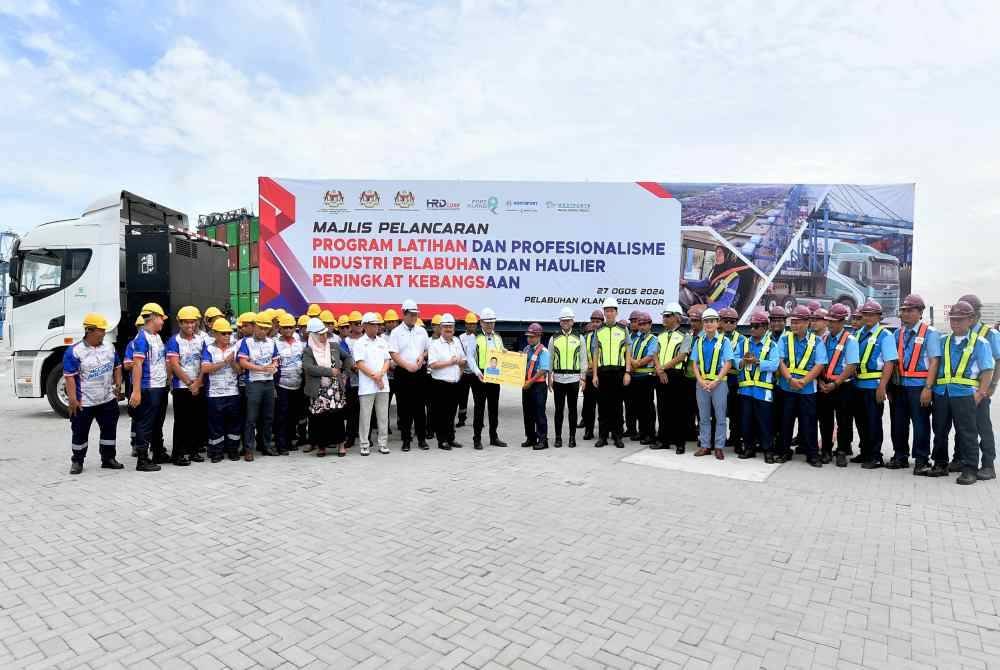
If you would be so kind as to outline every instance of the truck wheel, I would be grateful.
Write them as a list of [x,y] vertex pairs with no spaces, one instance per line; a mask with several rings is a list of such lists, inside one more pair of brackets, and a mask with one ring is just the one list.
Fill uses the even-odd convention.
[[50,405],[55,412],[64,418],[69,418],[68,403],[68,398],[63,370],[61,365],[56,365],[50,370],[46,380],[46,395]]

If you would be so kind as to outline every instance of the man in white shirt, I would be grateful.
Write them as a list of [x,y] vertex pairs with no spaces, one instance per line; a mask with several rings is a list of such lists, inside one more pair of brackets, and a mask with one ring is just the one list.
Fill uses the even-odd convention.
[[481,311],[480,322],[482,332],[475,337],[467,358],[467,366],[477,378],[472,385],[474,404],[473,417],[474,449],[482,449],[481,435],[484,425],[484,417],[488,406],[489,420],[489,442],[492,447],[508,447],[507,443],[499,439],[498,431],[500,384],[483,382],[483,372],[488,366],[492,351],[505,351],[503,339],[495,332],[496,314],[491,308],[487,307]]
[[476,337],[476,330],[479,319],[475,312],[468,312],[464,318],[465,332],[459,338],[466,356],[466,364],[463,369],[458,398],[458,420],[456,428],[462,427],[466,424],[469,392],[472,386],[478,378],[467,362],[474,357],[474,352]]
[[458,397],[458,385],[466,358],[460,341],[454,336],[455,320],[451,313],[444,313],[441,319],[441,337],[433,340],[430,344],[428,352],[428,365],[432,379],[433,407],[435,416],[434,431],[437,437],[439,449],[447,450],[463,447],[455,439],[455,419]]
[[402,451],[410,451],[412,434],[411,430],[415,431],[419,448],[426,451],[429,447],[425,438],[427,423],[424,408],[424,396],[427,391],[424,367],[427,360],[429,340],[426,329],[417,325],[419,314],[418,305],[412,300],[405,300],[402,305],[403,323],[392,330],[389,336],[389,353],[396,366],[394,373],[394,382],[398,405],[399,424],[402,440]]
[[388,454],[388,420],[389,382],[387,375],[390,365],[390,357],[388,343],[378,333],[382,320],[380,316],[369,311],[362,318],[364,334],[354,342],[352,349],[359,380],[358,387],[360,414],[359,420],[360,432],[360,454],[366,457],[370,452],[370,427],[374,408],[378,427],[378,445],[380,454]]

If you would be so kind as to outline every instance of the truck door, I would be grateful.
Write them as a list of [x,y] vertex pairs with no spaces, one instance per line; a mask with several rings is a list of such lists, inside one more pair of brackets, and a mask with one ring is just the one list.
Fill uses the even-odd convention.
[[[81,323],[85,314],[92,311],[97,311],[96,281],[98,280],[99,268],[95,267],[89,273],[87,270],[91,263],[93,249],[65,249],[63,262],[64,310],[67,334],[77,338],[82,335]],[[114,313],[104,315],[114,320]]]

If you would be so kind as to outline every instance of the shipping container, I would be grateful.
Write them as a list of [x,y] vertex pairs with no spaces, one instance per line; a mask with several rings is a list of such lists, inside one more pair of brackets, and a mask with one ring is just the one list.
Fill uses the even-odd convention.
[[211,239],[216,239],[216,225],[209,225],[199,232],[203,235]]
[[250,310],[255,312],[259,310],[259,294],[254,292],[251,296],[251,306]]
[[255,243],[259,241],[259,237],[260,227],[259,218],[255,217],[250,220],[250,242]]
[[250,279],[250,273],[248,269],[241,269],[238,273],[239,277],[238,281],[239,287],[239,293],[247,293],[251,292]]
[[229,299],[229,307],[238,317],[241,312],[239,308],[239,298],[238,294],[231,293]]
[[249,219],[245,218],[239,221],[239,241],[241,245],[246,244],[250,242],[250,223]]
[[242,270],[249,268],[250,264],[250,253],[248,245],[241,245],[238,247],[239,251],[239,269]]
[[235,246],[231,246],[228,250],[228,267],[230,271],[234,271],[238,270],[239,266],[239,248]]
[[230,294],[239,294],[239,286],[238,279],[239,271],[230,271],[229,276],[229,286]]
[[233,221],[226,224],[226,233],[227,237],[224,241],[231,245],[237,245],[239,238],[238,222]]
[[259,292],[259,267],[250,267],[250,292]]
[[250,247],[250,267],[259,267],[259,243],[252,243]]
[[241,295],[238,297],[239,309],[239,313],[244,313],[248,312],[255,311],[254,307],[252,303],[249,295]]

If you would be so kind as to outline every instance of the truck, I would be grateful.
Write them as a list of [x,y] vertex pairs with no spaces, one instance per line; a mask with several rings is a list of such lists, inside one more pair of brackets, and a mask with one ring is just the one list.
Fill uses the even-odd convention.
[[[46,398],[54,411],[68,417],[68,402],[62,368],[63,352],[84,335],[81,323],[86,312],[98,312],[109,319],[106,341],[113,343],[121,356],[127,342],[136,335],[135,319],[144,303],[157,301],[169,315],[183,305],[216,306],[228,313],[228,245],[190,231],[187,215],[125,190],[92,202],[79,217],[43,222],[15,242],[10,254],[8,304],[4,336],[13,356],[11,383],[16,398]],[[163,337],[176,324],[168,320]]]

